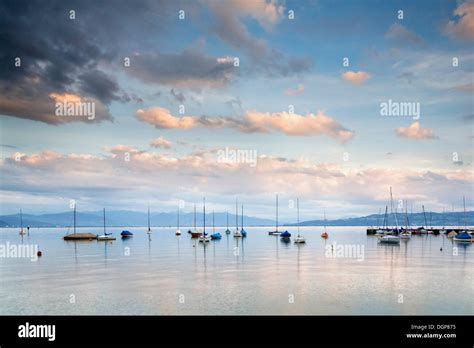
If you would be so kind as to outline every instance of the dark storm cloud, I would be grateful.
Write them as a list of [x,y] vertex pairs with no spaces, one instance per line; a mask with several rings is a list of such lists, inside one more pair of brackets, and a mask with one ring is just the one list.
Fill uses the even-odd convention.
[[[0,114],[52,123],[59,123],[73,121],[85,121],[81,118],[60,119],[50,114],[54,107],[50,94],[75,94],[85,98],[96,99],[103,112],[95,121],[112,118],[106,106],[113,100],[127,101],[133,98],[124,93],[113,78],[97,67],[100,62],[111,62],[120,50],[119,42],[128,42],[153,28],[157,32],[163,31],[168,6],[157,1],[142,1],[138,2],[120,1],[109,2],[99,1],[93,3],[82,1],[7,1],[0,2],[0,40],[1,44],[0,57]],[[16,56],[21,58],[21,68],[14,65]],[[76,18],[70,19],[69,10],[74,10]],[[154,15],[154,21],[149,20]]]
[[112,78],[103,72],[98,70],[91,70],[84,73],[78,77],[80,82],[81,90],[87,94],[95,97],[107,103],[111,101],[121,99],[118,95],[120,88],[116,81]]
[[213,87],[218,87],[227,84],[231,79],[236,68],[235,68],[232,60],[224,57],[220,58],[213,57],[208,55],[198,48],[184,50],[182,53],[152,53],[138,54],[131,58],[131,65],[127,71],[133,76],[147,83],[162,84],[190,88],[198,88],[202,86]]
[[170,91],[171,95],[173,96],[175,100],[181,103],[184,103],[186,99],[182,92],[175,92],[173,88]]

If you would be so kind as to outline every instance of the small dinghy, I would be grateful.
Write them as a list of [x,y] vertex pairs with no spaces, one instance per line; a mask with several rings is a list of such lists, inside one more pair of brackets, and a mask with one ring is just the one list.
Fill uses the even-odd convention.
[[212,239],[210,240],[218,240],[222,238],[222,235],[219,233],[213,233],[215,234],[211,234],[210,238]]
[[280,234],[281,240],[281,241],[286,242],[290,242],[291,233],[287,231],[285,231]]
[[460,243],[472,243],[474,239],[473,238],[467,231],[464,231],[453,237],[453,241]]
[[125,230],[121,232],[121,237],[124,239],[133,237],[133,233],[127,230]]

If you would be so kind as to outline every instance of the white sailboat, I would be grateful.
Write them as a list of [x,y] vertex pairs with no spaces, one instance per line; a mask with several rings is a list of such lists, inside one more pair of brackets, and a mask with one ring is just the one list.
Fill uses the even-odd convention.
[[268,234],[271,235],[278,235],[282,233],[278,230],[278,194],[276,194],[276,224],[275,228],[276,227],[275,231],[269,231]]
[[238,203],[236,198],[236,231],[235,231],[233,236],[236,238],[238,238],[242,237],[242,235],[239,229],[238,220]]
[[115,237],[110,234],[112,233],[106,233],[106,228],[105,211],[105,207],[103,210],[103,224],[104,234],[102,235],[98,235],[97,238],[98,241],[103,241],[116,240],[116,238]]
[[[396,213],[395,214],[395,234],[393,235],[385,235],[380,237],[379,240],[380,243],[389,244],[399,244],[400,242],[400,237],[396,234],[398,234],[398,225]],[[393,204],[392,187],[390,187],[390,192],[391,210],[392,215],[393,213]]]
[[178,205],[177,216],[177,229],[175,233],[177,236],[181,235],[180,226],[180,222],[179,218],[180,214],[179,207]]
[[199,238],[199,242],[202,243],[206,243],[210,242],[211,238],[207,236],[206,229],[206,217],[205,202],[205,198],[203,198],[203,232],[201,236]]
[[400,238],[405,240],[410,239],[412,234],[411,233],[408,228],[409,224],[407,210],[407,202],[405,202],[405,230],[401,233],[400,234]]
[[22,211],[20,208],[20,228],[19,235],[24,235],[27,233],[24,231],[23,224],[22,215]]
[[300,223],[299,216],[299,200],[297,197],[297,224],[298,234],[294,242],[297,244],[302,244],[306,243],[306,239],[302,236],[300,234],[300,228],[299,221]]

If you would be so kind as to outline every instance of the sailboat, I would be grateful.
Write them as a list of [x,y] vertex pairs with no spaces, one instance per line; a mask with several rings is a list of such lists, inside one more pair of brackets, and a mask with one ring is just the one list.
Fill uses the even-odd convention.
[[302,244],[307,242],[306,241],[304,237],[300,235],[300,227],[299,222],[300,224],[299,215],[299,200],[297,197],[297,224],[298,234],[294,242],[298,244]]
[[179,207],[178,205],[177,218],[177,229],[175,233],[177,236],[181,235],[180,226],[179,215],[180,217]]
[[460,233],[453,237],[453,241],[460,243],[472,243],[474,240],[473,238],[468,232],[466,224],[466,216],[465,197],[463,196],[464,216],[463,215],[464,225],[464,230],[460,232]]
[[387,228],[387,222],[388,218],[387,217],[388,211],[388,207],[386,204],[384,218],[383,223],[383,227],[378,229],[376,232],[376,235],[379,236],[386,234]]
[[19,235],[25,235],[26,233],[23,228],[22,212],[21,208],[20,210],[20,228]]
[[243,205],[242,203],[241,210],[241,232],[240,230],[242,237],[246,237],[247,236],[247,232],[245,231],[243,225],[244,227],[243,218],[244,220],[243,211]]
[[326,218],[325,209],[324,211],[324,231],[321,235],[322,238],[326,239],[328,238],[328,234],[326,230]]
[[285,243],[289,243],[290,241],[291,233],[286,230],[284,232],[280,233],[281,241]]
[[213,234],[211,234],[211,240],[217,240],[222,238],[222,235],[220,233],[216,233],[215,230],[215,223],[214,210],[212,214],[213,220]]
[[203,198],[203,232],[202,234],[199,238],[199,242],[202,243],[207,243],[210,241],[210,237],[207,236],[206,229],[206,223],[205,225],[206,220],[205,203],[205,198]]
[[[398,235],[398,225],[396,211],[395,213],[395,226],[394,235],[385,235],[380,237],[379,240],[380,243],[391,244],[399,244],[400,242],[400,238]],[[392,187],[390,187],[390,194],[391,210],[391,214],[394,214],[393,209],[393,204]]]
[[73,220],[73,232],[72,234],[68,234],[63,237],[64,240],[90,240],[97,239],[97,235],[96,234],[86,233],[76,233],[76,206],[74,203]]
[[152,233],[150,225],[150,210],[148,206],[148,227],[147,234],[151,234]]
[[422,209],[424,217],[425,224],[424,228],[422,225],[422,227],[418,229],[420,234],[427,234],[429,233],[427,229],[428,224],[427,223],[426,213],[424,207],[424,205],[422,205]]
[[106,228],[105,211],[105,207],[103,210],[103,224],[104,234],[102,235],[98,235],[96,240],[101,241],[116,240],[116,238],[115,237],[110,234],[112,233],[106,233]]
[[278,230],[278,194],[276,194],[276,227],[275,231],[269,231],[268,234],[271,235],[278,235],[282,233]]
[[231,232],[229,229],[229,215],[227,211],[227,228],[225,232],[228,236]]
[[411,231],[408,229],[409,223],[407,211],[407,202],[405,202],[405,229],[404,231],[400,233],[400,238],[404,239],[406,240],[411,238]]
[[236,231],[234,233],[234,237],[237,238],[238,238],[242,237],[242,235],[239,230],[238,219],[238,203],[236,198]]
[[194,203],[194,231],[189,231],[187,232],[191,234],[191,238],[198,238],[203,234],[197,230],[196,223],[196,206]]

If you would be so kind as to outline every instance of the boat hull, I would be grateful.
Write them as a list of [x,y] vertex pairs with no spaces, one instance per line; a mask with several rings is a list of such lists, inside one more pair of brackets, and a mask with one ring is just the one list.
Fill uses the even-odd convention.
[[65,235],[63,239],[67,241],[70,240],[93,240],[97,239],[97,235],[89,233],[72,233],[74,234]]

